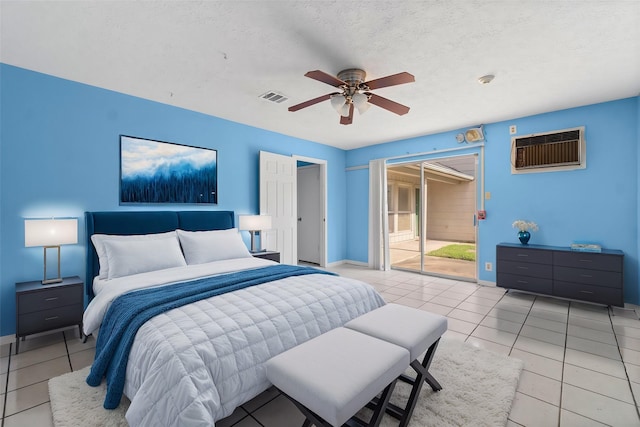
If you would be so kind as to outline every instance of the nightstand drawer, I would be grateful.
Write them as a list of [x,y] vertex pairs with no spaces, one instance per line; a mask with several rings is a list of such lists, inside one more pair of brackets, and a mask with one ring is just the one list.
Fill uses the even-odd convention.
[[554,252],[554,265],[587,269],[623,272],[623,257],[621,256],[598,253],[570,252]]
[[553,287],[553,294],[557,296],[573,299],[588,301],[603,304],[615,306],[624,306],[622,288],[618,289],[582,284],[555,281]]
[[550,279],[539,278],[503,273],[498,273],[496,286],[512,289],[517,289],[525,291],[540,293],[552,293],[552,280]]
[[535,277],[547,279],[551,279],[553,275],[553,270],[551,265],[547,265],[515,261],[501,261],[498,265],[498,273],[507,273],[531,277]]
[[28,335],[49,330],[82,323],[83,305],[81,304],[72,305],[25,314],[20,314],[18,317],[17,333],[19,336]]
[[542,264],[550,264],[552,260],[552,253],[549,251],[515,247],[509,247],[497,246],[497,259],[501,260],[521,262],[528,262]]
[[17,309],[20,314],[24,314],[44,310],[76,304],[83,304],[83,285],[77,285],[62,287],[58,287],[19,294],[17,299],[18,303]]
[[583,269],[558,266],[554,266],[554,279],[565,282],[573,282],[583,284],[587,284],[595,286],[600,286],[621,289],[622,287],[622,273],[609,271]]

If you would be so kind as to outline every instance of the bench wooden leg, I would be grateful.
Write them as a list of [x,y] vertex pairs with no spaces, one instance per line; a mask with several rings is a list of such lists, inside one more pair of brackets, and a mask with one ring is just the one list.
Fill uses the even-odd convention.
[[420,364],[416,359],[410,364],[414,369],[418,375],[422,376],[422,379],[430,385],[433,391],[439,391],[443,388],[439,383],[428,371],[432,362],[436,349],[439,343],[439,338],[427,351],[423,360]]
[[416,378],[409,383],[414,385],[413,386],[408,400],[401,417],[399,427],[406,427],[410,420],[419,397],[420,392],[424,383],[425,382],[429,384],[434,392],[440,391],[442,387],[438,382],[428,371],[439,343],[439,339],[431,345],[421,363],[415,360],[411,363],[411,367],[416,371]]
[[380,400],[374,411],[374,412],[368,426],[374,427],[378,427],[386,411],[389,401],[397,380],[395,380],[387,386],[380,397]]
[[[422,387],[425,382],[430,385],[434,392],[440,391],[442,387],[439,383],[428,371],[439,342],[438,339],[427,351],[423,359],[422,363],[415,359],[410,365],[416,372],[416,377],[415,379],[403,374],[398,379],[413,386],[410,395],[404,408],[402,408],[394,404],[388,403],[386,410],[387,413],[400,421],[399,427],[406,427],[410,420],[418,400]],[[375,398],[368,406],[372,410],[377,403],[379,398]]]

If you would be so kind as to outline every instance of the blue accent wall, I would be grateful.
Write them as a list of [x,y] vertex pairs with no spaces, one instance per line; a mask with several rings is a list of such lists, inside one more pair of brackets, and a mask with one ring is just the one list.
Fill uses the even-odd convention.
[[[346,255],[346,200],[345,151],[331,147],[259,129],[210,116],[6,65],[0,63],[0,195],[0,267],[0,337],[15,332],[15,305],[14,282],[42,279],[43,256],[42,248],[24,248],[24,217],[79,217],[79,245],[62,246],[62,274],[84,277],[85,239],[83,212],[88,210],[193,209],[235,210],[237,214],[259,212],[259,150],[286,155],[297,155],[326,160],[328,183],[328,262],[343,260]],[[218,149],[218,180],[219,204],[214,206],[182,205],[119,205],[119,134],[209,148]]]
[[[118,200],[119,158],[119,135],[123,134],[219,150],[219,204],[212,207],[188,205],[189,209],[235,210],[237,214],[259,212],[259,150],[324,159],[328,166],[328,262],[351,260],[366,263],[368,254],[368,169],[345,170],[350,167],[368,166],[368,160],[461,147],[454,138],[458,130],[347,151],[259,129],[210,116],[6,65],[0,63],[0,337],[15,332],[14,282],[40,279],[42,275],[42,249],[24,247],[23,217],[80,217],[79,244],[62,247],[62,274],[84,276],[85,257],[83,211],[91,210],[182,209],[186,206],[164,205],[120,206]],[[636,97],[485,125],[485,190],[493,195],[486,203],[487,217],[479,226],[479,263],[495,262],[495,244],[503,241],[516,242],[516,236],[511,224],[515,219],[530,219],[540,224],[540,231],[532,235],[532,243],[565,246],[578,239],[600,242],[604,247],[622,249],[625,253],[625,302],[640,304],[638,280],[640,185],[638,166],[640,162],[640,97]],[[587,169],[578,171],[515,175],[510,174],[510,140],[508,126],[517,124],[519,135],[582,126],[586,127]],[[495,273],[481,270],[479,280],[495,281]]]
[[[515,219],[527,219],[536,222],[540,228],[539,232],[533,233],[531,243],[548,245],[567,246],[574,240],[598,242],[604,247],[623,250],[625,254],[625,302],[640,304],[640,290],[638,284],[638,255],[640,251],[638,221],[640,184],[638,175],[640,135],[640,98],[636,97],[485,125],[485,191],[491,192],[491,199],[486,201],[487,219],[479,222],[478,259],[481,268],[485,262],[495,262],[495,245],[501,242],[517,242],[516,231],[510,226]],[[581,170],[512,175],[510,167],[511,125],[517,125],[517,135],[522,135],[585,126],[587,151],[587,168]],[[367,262],[367,241],[368,169],[347,171],[347,228],[349,232],[347,243],[347,256],[354,261]],[[367,165],[370,160],[460,147],[455,138],[456,131],[421,137],[367,147],[347,152],[347,168]],[[495,271],[488,272],[480,268],[479,280],[495,282]]]

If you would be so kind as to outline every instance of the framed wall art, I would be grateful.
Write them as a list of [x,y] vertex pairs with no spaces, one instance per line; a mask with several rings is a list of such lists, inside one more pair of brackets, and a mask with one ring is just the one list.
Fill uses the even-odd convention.
[[120,139],[120,204],[139,203],[173,203],[196,204],[217,204],[217,150],[195,147],[122,135]]

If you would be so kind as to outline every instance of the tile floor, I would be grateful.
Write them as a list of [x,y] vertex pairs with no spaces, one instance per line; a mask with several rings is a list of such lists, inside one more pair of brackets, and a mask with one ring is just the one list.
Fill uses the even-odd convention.
[[[446,337],[467,341],[474,345],[521,359],[526,363],[509,418],[509,426],[640,426],[637,404],[640,400],[640,321],[634,311],[616,310],[613,317],[602,307],[510,292],[506,295],[502,289],[399,271],[380,272],[349,265],[344,265],[331,269],[343,275],[366,281],[379,290],[386,300],[446,315],[450,321]],[[61,332],[31,337],[22,343],[20,355],[10,354],[13,344],[0,346],[0,415],[3,427],[26,426],[52,426],[47,379],[90,365],[94,354],[94,340],[82,345],[75,327]],[[284,396],[271,389],[237,409],[232,416],[217,423],[217,427],[300,427],[303,417]]]

